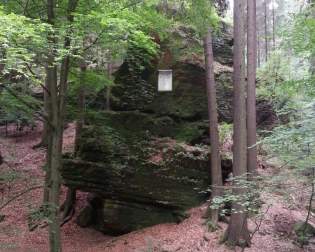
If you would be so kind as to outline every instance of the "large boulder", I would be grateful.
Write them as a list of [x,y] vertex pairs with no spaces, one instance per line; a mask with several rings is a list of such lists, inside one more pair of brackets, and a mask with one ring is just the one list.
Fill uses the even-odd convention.
[[[78,222],[82,227],[93,226],[104,233],[117,235],[160,223],[169,222],[177,222],[184,218],[187,209],[199,205],[208,199],[210,182],[209,124],[208,120],[204,57],[202,51],[202,45],[191,28],[176,26],[169,40],[160,42],[161,55],[150,63],[138,55],[146,55],[142,48],[129,48],[128,56],[115,74],[115,85],[112,89],[111,103],[113,112],[101,112],[89,113],[79,141],[79,148],[76,159],[66,158],[61,173],[65,186],[92,193],[88,205],[79,215]],[[232,39],[231,34],[226,27],[222,27],[222,31],[214,40],[215,67],[214,68],[217,85],[218,106],[220,121],[232,122]],[[174,76],[173,92],[157,92],[157,69],[173,68]],[[232,162],[226,157],[222,157],[223,179],[231,172]],[[93,107],[105,108],[104,94],[100,94]]]
[[[205,70],[205,66],[202,45],[198,39],[194,30],[184,26],[174,27],[170,38],[166,41],[160,42],[160,53],[158,57],[149,64],[141,58],[134,56],[129,56],[115,74],[115,85],[112,90],[112,101],[113,109],[119,111],[125,111],[138,110],[144,112],[154,113],[158,115],[168,116],[174,119],[193,120],[195,121],[207,119],[207,104]],[[232,49],[232,37],[228,27],[224,26],[219,34],[215,36],[214,42],[215,68],[215,72],[218,90],[218,100],[220,121],[231,122],[232,118],[231,110],[232,102]],[[173,92],[160,93],[157,89],[157,78],[159,69],[173,69]],[[130,48],[129,54],[141,51],[138,47],[137,50]],[[142,66],[142,68],[135,70],[136,66]]]
[[[205,64],[203,52],[203,47],[201,41],[197,39],[196,32],[191,28],[183,26],[174,27],[169,39],[159,43],[161,52],[158,57],[149,64],[140,57],[136,57],[133,53],[143,50],[139,48],[129,50],[129,55],[115,74],[115,85],[112,90],[112,108],[117,111],[133,111],[137,110],[146,113],[153,114],[156,116],[167,117],[175,121],[190,122],[201,122],[208,119],[207,97],[205,71]],[[223,23],[220,32],[214,35],[213,49],[214,51],[214,68],[217,91],[217,97],[219,120],[221,122],[232,123],[232,116],[233,108],[232,104],[233,96],[232,75],[233,71],[232,64],[232,49],[233,41],[231,29]],[[275,124],[276,117],[271,103],[265,100],[257,100],[257,123],[261,129],[268,129],[268,125]],[[173,92],[158,92],[157,87],[158,69],[173,69]],[[99,104],[105,103],[103,94],[98,99]],[[135,71],[136,66],[142,66],[137,69]]]
[[[176,119],[181,119],[187,121],[196,121],[207,120],[208,116],[207,98],[205,74],[205,71],[203,66],[195,64],[192,62],[188,61],[186,62],[180,62],[172,67],[174,77],[173,88],[172,92],[157,93],[154,100],[149,104],[147,105],[146,110],[158,115],[169,116]],[[232,118],[231,110],[232,106],[232,70],[230,67],[221,65],[220,63],[216,62],[215,66],[216,80],[217,84],[218,102],[219,117],[220,121],[231,122]]]
[[[83,226],[92,225],[99,230],[105,233],[114,235],[126,233],[141,228],[165,222],[177,222],[185,217],[185,210],[199,205],[209,197],[210,173],[209,148],[205,146],[191,146],[184,143],[180,143],[170,138],[160,138],[159,134],[163,131],[161,123],[149,115],[138,112],[117,112],[107,113],[90,114],[87,119],[87,124],[84,128],[80,140],[79,159],[65,159],[61,173],[66,186],[93,193],[94,196],[89,205],[82,213],[80,222]],[[224,173],[225,178],[231,170],[232,162],[227,158],[223,158],[222,163]]]

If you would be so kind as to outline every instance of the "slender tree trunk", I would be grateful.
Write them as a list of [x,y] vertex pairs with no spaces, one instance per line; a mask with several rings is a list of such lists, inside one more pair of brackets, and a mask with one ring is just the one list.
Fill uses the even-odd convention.
[[272,15],[273,31],[273,50],[277,49],[276,48],[276,40],[275,35],[276,29],[275,24],[276,26],[275,21],[275,6],[273,6],[272,11]]
[[[58,100],[57,79],[50,77],[52,76],[56,76],[57,69],[55,65],[50,65],[48,68],[47,77],[50,78],[49,83],[49,89],[51,97],[51,108],[49,118],[51,118],[51,122],[52,127],[50,129],[49,136],[49,144],[47,154],[48,165],[49,169],[46,174],[46,182],[48,182],[48,186],[49,191],[48,195],[49,201],[49,206],[50,220],[49,229],[50,251],[53,252],[57,252],[61,251],[60,237],[59,220],[58,216],[59,210],[59,198],[60,178],[59,171],[61,163],[62,139],[62,129],[59,114],[58,104]],[[49,62],[54,62],[54,58],[52,56]]]
[[248,148],[247,159],[248,173],[251,175],[255,175],[257,168],[257,158],[256,137],[256,75],[256,60],[257,50],[256,45],[257,45],[256,22],[256,0],[248,0],[248,10],[247,14],[248,18],[247,23],[247,61],[247,142]]
[[[52,113],[52,94],[53,86],[57,86],[57,68],[54,62],[54,52],[52,48],[52,52],[49,53],[47,62],[46,71],[46,81],[45,85],[49,93],[50,97],[49,109],[46,110],[49,123],[49,127],[47,132],[48,136],[48,143],[46,155],[46,167],[45,182],[43,200],[43,205],[48,205],[50,201],[51,180],[51,164],[52,152],[51,154],[52,146],[52,133],[54,129]],[[54,0],[47,0],[47,11],[48,23],[53,26],[55,17],[54,12],[55,5]],[[51,48],[56,43],[55,39],[54,34],[49,34],[47,38]]]
[[62,148],[63,124],[59,117],[58,108],[57,103],[53,103],[53,112],[52,110],[53,118],[53,124],[55,127],[52,133],[52,144],[51,155],[51,172],[50,179],[51,183],[50,192],[50,221],[49,228],[50,250],[52,252],[57,252],[61,251],[60,229],[59,210],[59,200],[60,186],[61,180],[59,172],[61,168],[62,152]]
[[[313,76],[311,77],[315,77],[315,53],[313,52],[310,58],[310,74]],[[315,0],[310,0],[311,15],[314,20],[315,18]]]
[[258,32],[257,35],[257,63],[259,68],[261,64],[261,58],[260,43],[260,39],[258,35]]
[[43,198],[43,204],[44,206],[48,204],[50,200],[49,196],[50,194],[50,189],[51,183],[50,179],[51,175],[51,163],[52,153],[51,155],[52,147],[52,133],[54,129],[52,123],[53,119],[52,114],[52,104],[51,95],[52,87],[53,85],[57,85],[57,67],[52,64],[54,64],[54,60],[52,55],[50,56],[49,57],[49,64],[46,68],[46,84],[47,90],[50,94],[49,95],[49,103],[46,104],[47,108],[46,112],[47,112],[48,119],[50,123],[46,122],[47,128],[47,143],[46,160],[46,164],[45,171],[46,169],[45,178],[45,182]]
[[269,51],[268,46],[268,26],[267,19],[268,15],[267,8],[267,0],[264,0],[264,21],[265,35],[264,33],[265,37],[265,60],[267,63],[268,59],[268,55]]
[[[68,54],[62,61],[60,69],[60,74],[59,85],[58,87],[57,79],[49,80],[49,90],[51,101],[51,108],[50,115],[52,127],[50,134],[49,149],[51,150],[47,152],[50,168],[49,189],[49,196],[50,218],[49,230],[50,252],[60,252],[61,250],[60,230],[59,209],[59,197],[61,180],[60,175],[60,171],[62,164],[63,129],[65,113],[65,98],[67,90],[68,75],[70,64],[70,58]],[[73,14],[79,0],[69,0],[68,3],[67,16],[67,20],[69,24],[73,22]],[[47,0],[48,22],[53,25],[55,18],[54,14],[55,4],[54,0]],[[56,76],[57,68],[55,65],[55,59],[53,54],[48,56],[49,64],[47,71],[47,76]],[[70,38],[71,28],[68,29],[65,39],[64,48],[68,50],[70,49],[71,37]],[[51,43],[56,43],[55,39],[51,35],[49,39]]]
[[[41,138],[41,141],[39,145],[42,147],[47,147],[48,145],[48,123],[45,121],[44,120],[43,130]],[[50,107],[50,103],[49,99],[50,99],[49,95],[47,91],[47,85],[45,85],[46,91],[44,88],[44,108],[46,112],[46,114],[49,114],[48,111]]]
[[[209,29],[205,38],[204,39],[204,47],[206,67],[206,80],[208,103],[209,131],[210,136],[211,150],[211,174],[212,190],[211,195],[212,199],[221,195],[222,179],[221,162],[218,123],[217,101],[216,94],[216,87],[214,73],[214,68],[213,49],[211,29]],[[213,228],[216,228],[218,222],[219,216],[219,210],[212,209],[209,213],[210,213],[211,223],[213,226]]]
[[[48,55],[47,77],[47,84],[50,95],[51,105],[48,116],[50,121],[51,126],[49,132],[49,145],[47,151],[47,168],[45,182],[44,201],[49,200],[49,216],[50,220],[49,229],[49,243],[51,252],[60,252],[61,250],[60,232],[58,215],[59,201],[59,189],[60,185],[59,170],[61,162],[61,158],[60,139],[62,139],[62,129],[60,133],[60,120],[58,110],[57,68],[55,64],[55,58],[53,52]],[[53,0],[47,0],[47,4],[48,22],[52,25],[54,25],[55,17],[54,13],[55,3]],[[48,39],[52,47],[56,42],[53,34],[50,34]]]
[[[234,5],[234,56],[233,54],[234,68],[233,78],[234,90],[233,125],[234,125],[233,142],[233,176],[237,178],[246,177],[247,169],[247,150],[246,117],[246,101],[245,94],[246,90],[245,75],[245,17],[246,0],[235,0]],[[232,204],[232,209],[236,209],[231,214],[230,222],[224,238],[227,243],[233,246],[237,245],[244,246],[248,245],[249,241],[249,234],[247,226],[247,216],[246,211],[239,201]],[[242,195],[245,191],[239,188],[233,188],[233,194],[238,195]]]

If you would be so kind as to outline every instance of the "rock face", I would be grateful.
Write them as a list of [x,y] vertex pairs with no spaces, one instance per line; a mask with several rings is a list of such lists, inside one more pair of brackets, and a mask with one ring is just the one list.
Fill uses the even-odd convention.
[[[207,105],[205,73],[204,58],[202,50],[202,45],[195,37],[194,31],[186,27],[176,27],[169,41],[165,41],[160,44],[161,52],[160,56],[148,65],[139,58],[129,57],[116,73],[116,85],[113,89],[113,109],[120,111],[138,110],[144,112],[154,113],[156,115],[168,116],[177,120],[186,120],[195,121],[207,119]],[[215,69],[218,90],[219,112],[220,120],[231,122],[232,85],[232,67],[232,50],[231,52],[232,39],[228,29],[224,28],[222,33],[214,39]],[[157,91],[157,77],[159,69],[173,69],[173,91],[161,93]],[[136,77],[134,66],[145,65],[143,69],[137,72]]]
[[[178,122],[200,122],[208,119],[207,113],[207,99],[204,56],[202,43],[197,39],[194,31],[187,27],[182,26],[174,28],[170,39],[160,43],[161,52],[158,58],[154,60],[149,64],[140,58],[134,57],[128,57],[116,73],[115,85],[112,90],[112,106],[115,111],[132,111],[137,110],[146,113],[153,114],[156,116],[167,117]],[[223,24],[221,30],[214,38],[213,46],[215,63],[214,68],[217,90],[217,97],[219,120],[221,122],[232,123],[232,100],[233,96],[232,77],[232,49],[233,41],[230,29]],[[275,114],[267,101],[258,100],[257,105],[257,123],[261,128],[265,128],[266,124],[272,124],[271,120],[276,120]],[[173,92],[158,92],[157,87],[157,78],[159,69],[173,69]],[[138,47],[136,50],[131,48],[130,53],[142,51]],[[135,66],[145,66],[143,67],[135,70]],[[105,102],[102,97],[99,103]]]
[[[112,89],[111,103],[113,112],[98,112],[88,114],[81,138],[78,159],[65,159],[61,173],[66,186],[92,193],[87,207],[83,209],[77,221],[82,227],[93,226],[104,233],[117,235],[160,223],[181,221],[186,215],[185,210],[203,203],[209,197],[210,171],[206,89],[205,80],[205,72],[202,48],[192,29],[185,27],[176,27],[168,41],[160,42],[161,54],[150,63],[138,55],[146,55],[141,48],[129,48],[129,55],[116,73],[115,85]],[[222,27],[222,32],[214,40],[215,67],[220,121],[232,122],[232,38],[226,27]],[[173,69],[173,92],[161,93],[157,91],[157,69]],[[232,165],[231,159],[222,158],[223,179],[230,173]],[[100,94],[93,107],[104,108],[104,94]]]
[[[160,134],[164,132],[162,122],[139,112],[121,112],[99,113],[88,116],[80,142],[79,159],[65,159],[61,173],[66,186],[93,193],[94,197],[87,208],[83,210],[79,218],[79,223],[83,226],[91,225],[105,233],[113,235],[123,234],[141,228],[165,222],[178,222],[186,216],[185,210],[198,205],[205,201],[209,196],[208,191],[210,183],[209,170],[209,149],[205,146],[196,147],[177,142],[169,138],[159,138]],[[222,162],[225,178],[231,170],[232,162],[225,157]]]

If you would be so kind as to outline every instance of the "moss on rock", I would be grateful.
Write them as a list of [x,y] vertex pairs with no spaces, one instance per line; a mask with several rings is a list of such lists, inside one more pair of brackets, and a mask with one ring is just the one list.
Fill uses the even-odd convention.
[[[199,205],[208,198],[208,189],[210,184],[209,167],[209,146],[193,146],[178,142],[171,138],[162,138],[158,136],[165,133],[164,125],[174,123],[173,120],[156,118],[154,116],[138,112],[128,112],[92,113],[87,116],[87,124],[83,129],[80,141],[79,159],[64,159],[64,164],[61,172],[65,185],[85,191],[94,193],[100,203],[92,205],[93,209],[89,208],[82,213],[80,222],[84,224],[94,220],[93,225],[98,229],[109,234],[119,234],[129,232],[133,230],[165,222],[176,222],[183,218],[185,210]],[[223,169],[230,172],[232,164],[230,160],[222,160]],[[182,137],[187,138],[190,134],[182,134],[188,127],[184,128],[174,128],[174,134],[180,133]]]

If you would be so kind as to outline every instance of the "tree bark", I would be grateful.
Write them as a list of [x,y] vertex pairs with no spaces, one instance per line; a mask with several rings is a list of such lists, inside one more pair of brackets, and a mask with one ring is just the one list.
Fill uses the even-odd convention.
[[[246,89],[245,76],[245,27],[244,23],[246,0],[236,0],[234,4],[234,51],[233,55],[234,67],[233,77],[234,93],[233,122],[234,129],[233,140],[233,176],[238,178],[246,176],[247,170],[247,147],[246,112],[246,102],[245,93]],[[232,209],[236,210],[232,212],[229,225],[224,237],[224,241],[233,246],[237,245],[244,246],[248,244],[249,240],[249,234],[247,226],[247,222],[246,211],[239,202],[232,202]],[[233,194],[237,195],[241,195],[245,192],[239,188],[233,188]]]
[[265,35],[264,33],[265,37],[265,60],[267,63],[268,59],[268,55],[269,51],[268,46],[268,32],[267,15],[268,15],[267,10],[267,0],[264,0],[264,21]]
[[256,124],[256,74],[257,50],[256,17],[256,0],[248,0],[247,25],[247,144],[248,148],[247,152],[247,159],[248,173],[251,175],[255,175],[257,168],[257,150],[256,145],[256,131],[257,133]]
[[[53,78],[49,80],[49,90],[51,101],[51,106],[50,115],[52,128],[50,130],[50,137],[48,150],[47,154],[49,163],[50,175],[48,179],[49,197],[49,210],[50,215],[49,234],[50,252],[58,252],[62,251],[60,237],[59,203],[60,183],[61,183],[60,170],[62,166],[63,127],[65,112],[65,99],[67,88],[68,75],[70,64],[70,59],[69,54],[63,58],[60,69],[59,87],[57,82],[57,78]],[[53,76],[57,76],[57,68],[55,65],[55,58],[53,54],[48,55],[47,79]],[[55,2],[52,0],[47,0],[47,8],[48,22],[53,25],[55,20]],[[73,14],[79,0],[68,0],[67,16],[67,20],[69,24],[73,21]],[[64,48],[66,49],[70,49],[71,37],[70,38],[71,28],[68,29],[65,39]],[[56,44],[56,40],[51,35],[49,39],[52,44]]]
[[[211,197],[212,199],[221,195],[222,178],[219,137],[218,122],[217,100],[216,95],[216,87],[214,73],[214,63],[212,38],[211,29],[209,29],[205,38],[204,39],[204,47],[206,67],[206,80],[208,103],[209,131],[210,136],[211,152],[211,180],[212,186]],[[217,225],[219,217],[219,210],[213,209],[209,211],[211,222],[214,229]]]
[[261,63],[261,58],[260,43],[260,39],[258,35],[259,35],[257,30],[257,60],[258,68],[260,67]]
[[[40,147],[47,147],[48,145],[48,124],[45,120],[43,126],[43,130],[41,138]],[[48,109],[49,111],[50,105],[50,98],[48,92],[44,88],[44,108],[46,112],[46,114],[49,114]],[[45,87],[47,90],[47,85],[45,85]]]
[[[315,75],[315,53],[312,53],[311,57],[310,58],[310,73],[312,76],[313,78]],[[311,15],[312,18],[315,19],[315,0],[310,0],[310,1]]]
[[275,34],[276,30],[275,23],[275,6],[273,6],[272,11],[272,21],[273,25],[272,23],[273,27],[273,50],[277,49],[276,48],[276,41]]
[[51,163],[52,153],[51,155],[52,147],[52,133],[54,129],[54,127],[52,123],[53,122],[52,111],[52,104],[51,95],[52,87],[57,85],[57,67],[53,65],[54,63],[53,55],[48,56],[48,63],[46,69],[46,82],[47,90],[48,90],[50,94],[47,112],[47,119],[49,122],[49,124],[46,120],[47,127],[48,125],[47,132],[47,142],[46,161],[46,165],[45,182],[43,198],[43,205],[45,205],[49,204],[50,187],[51,167]]
[[[51,100],[51,107],[49,111],[49,119],[52,126],[49,130],[49,140],[47,152],[47,168],[45,181],[44,202],[48,199],[49,215],[50,220],[49,229],[49,236],[50,252],[60,252],[61,250],[60,232],[58,215],[59,201],[59,194],[60,180],[58,170],[60,167],[61,160],[60,139],[60,129],[59,124],[58,101],[57,74],[57,68],[55,62],[54,51],[48,55],[47,77],[47,84]],[[48,22],[52,25],[54,25],[55,19],[54,8],[55,10],[55,2],[52,0],[47,0],[47,8]],[[52,46],[56,43],[56,41],[53,34],[50,34],[48,39]]]

